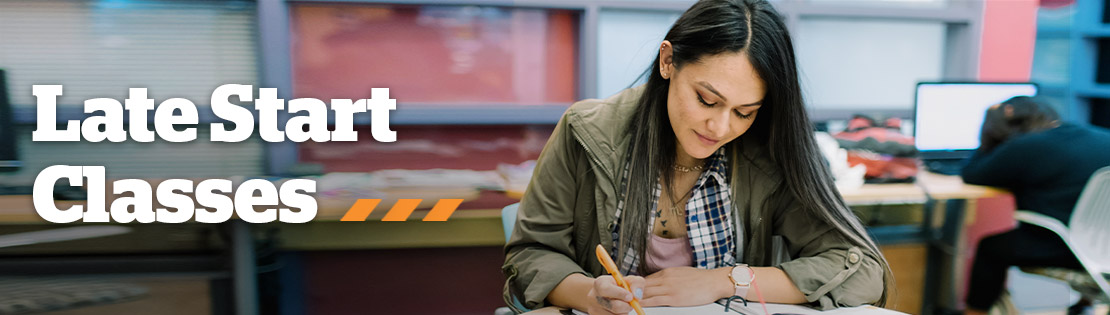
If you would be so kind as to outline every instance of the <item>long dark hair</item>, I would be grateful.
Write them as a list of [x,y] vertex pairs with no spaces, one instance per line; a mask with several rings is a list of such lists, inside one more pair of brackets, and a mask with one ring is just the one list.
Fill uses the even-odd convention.
[[[816,145],[813,127],[807,116],[801,92],[792,41],[781,17],[766,0],[701,0],[691,6],[675,23],[664,38],[672,45],[673,54],[672,61],[676,69],[705,57],[725,53],[746,52],[752,65],[767,88],[758,117],[745,135],[729,144],[735,148],[739,139],[753,139],[766,143],[771,158],[785,182],[775,194],[791,197],[802,207],[831,225],[854,244],[867,249],[884,269],[884,291],[877,305],[885,305],[892,277],[887,262],[858,219],[847,206],[835,187],[831,174]],[[636,249],[639,261],[645,261],[647,231],[655,184],[659,179],[669,191],[677,144],[667,113],[668,81],[660,76],[660,61],[658,56],[645,74],[648,78],[636,112],[628,128],[631,140],[628,178],[621,221],[618,257],[623,257],[629,248]],[[645,264],[640,263],[638,273],[646,275]]]
[[1003,102],[998,106],[987,109],[980,137],[980,150],[984,152],[990,152],[999,144],[1015,136],[1023,134],[1052,128],[1058,124],[1059,118],[1056,112],[1041,99],[1027,96],[1017,96]]

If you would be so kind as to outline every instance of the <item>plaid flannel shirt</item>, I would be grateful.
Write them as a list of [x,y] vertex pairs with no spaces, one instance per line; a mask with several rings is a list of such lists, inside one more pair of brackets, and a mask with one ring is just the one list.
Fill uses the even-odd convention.
[[[731,207],[731,192],[728,182],[728,159],[723,146],[708,158],[705,170],[692,188],[692,194],[685,206],[687,233],[693,250],[695,267],[703,269],[714,269],[735,264],[734,250],[738,240],[734,240]],[[615,241],[611,252],[615,261],[620,261],[620,271],[625,274],[636,275],[639,263],[636,248],[630,248],[622,259],[617,260],[619,241]],[[616,213],[617,223],[612,231],[614,240],[618,240],[624,203],[623,198],[618,203]],[[654,190],[653,204],[657,206],[661,193],[661,185],[657,183]],[[621,191],[625,191],[628,178],[627,166],[621,178]],[[653,232],[655,216],[648,216],[649,233]]]

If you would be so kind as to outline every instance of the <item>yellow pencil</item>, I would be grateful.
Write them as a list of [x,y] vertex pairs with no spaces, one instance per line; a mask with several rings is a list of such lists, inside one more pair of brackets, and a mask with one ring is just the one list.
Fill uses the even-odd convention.
[[[632,291],[628,283],[624,281],[616,265],[602,245],[599,244],[596,249],[596,254],[599,261],[603,266],[613,277],[618,285],[624,288],[630,292]],[[633,298],[629,303],[639,315],[646,315],[638,300],[634,295]]]

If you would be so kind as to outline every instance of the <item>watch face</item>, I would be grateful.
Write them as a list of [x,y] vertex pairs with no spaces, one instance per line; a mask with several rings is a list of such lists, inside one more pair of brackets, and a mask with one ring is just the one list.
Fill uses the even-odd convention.
[[745,266],[739,266],[732,269],[732,274],[733,278],[737,283],[739,285],[746,285],[750,284],[751,280],[751,276],[750,269]]

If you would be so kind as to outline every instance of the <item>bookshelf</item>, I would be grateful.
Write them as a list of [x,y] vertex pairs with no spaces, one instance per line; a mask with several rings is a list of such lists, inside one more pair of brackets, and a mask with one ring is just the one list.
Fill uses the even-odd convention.
[[1080,0],[1075,3],[1076,11],[1071,35],[1070,78],[1070,93],[1071,104],[1070,113],[1075,121],[1110,128],[1110,13],[1107,9],[1107,1],[1093,0]]

